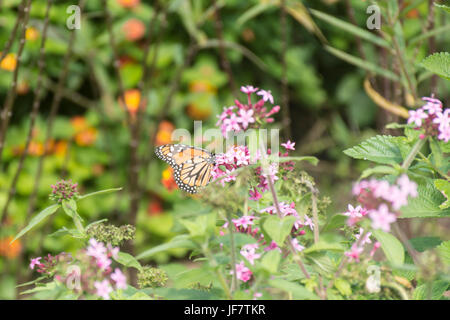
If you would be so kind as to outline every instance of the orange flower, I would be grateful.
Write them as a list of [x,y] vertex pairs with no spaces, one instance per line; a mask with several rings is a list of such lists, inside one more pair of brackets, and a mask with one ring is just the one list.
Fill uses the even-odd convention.
[[134,41],[138,40],[144,36],[145,32],[145,25],[139,20],[134,18],[130,18],[132,19],[127,20],[123,26],[122,29],[125,34],[125,38],[130,41]]
[[38,30],[32,27],[28,27],[26,30],[25,37],[26,40],[34,41],[34,40],[38,39],[39,35],[39,34]]
[[118,2],[122,7],[127,8],[133,8],[139,5],[140,4],[140,0],[118,0]]
[[194,120],[205,120],[209,118],[211,116],[212,112],[211,106],[207,105],[200,105],[196,103],[192,103],[187,106],[187,107],[186,111],[189,117],[193,119]]
[[[141,95],[140,91],[136,89],[129,89],[131,90],[126,90],[124,94],[125,98],[125,102],[126,108],[130,114],[134,116],[137,112],[140,103]],[[123,106],[123,103],[120,104]]]
[[92,145],[95,141],[97,137],[97,131],[94,127],[90,127],[78,132],[75,136],[75,142],[80,146],[88,146]]
[[67,141],[61,140],[59,141],[58,141],[52,146],[52,150],[55,155],[60,156],[64,156],[66,153],[68,145]]
[[174,131],[174,125],[168,121],[163,121],[159,124],[156,139],[156,144],[157,146],[167,144],[172,142],[172,138],[171,140],[173,129]]
[[17,257],[20,252],[22,248],[22,244],[19,240],[15,240],[12,244],[11,242],[13,239],[12,235],[7,237],[0,240],[0,256],[4,256],[10,259],[13,259]]
[[406,15],[406,17],[411,19],[415,19],[419,18],[420,14],[418,10],[417,9],[413,9],[409,11]]
[[205,92],[216,93],[217,89],[216,87],[212,85],[209,81],[203,80],[195,80],[189,83],[189,88],[190,92]]
[[151,200],[148,205],[147,210],[148,215],[152,216],[156,216],[161,214],[163,211],[162,203],[161,202],[158,198],[155,198]]
[[168,191],[171,191],[178,188],[178,187],[173,176],[173,169],[172,167],[168,167],[167,169],[162,172],[162,176],[161,183],[165,186]]
[[23,80],[18,82],[16,90],[17,94],[22,95],[28,93],[29,89],[29,85],[27,81],[25,80]]
[[[17,65],[17,58],[15,53],[10,53],[5,56],[5,57],[0,63],[0,68],[9,71],[14,71]],[[0,53],[1,55],[1,51]]]
[[81,131],[89,127],[85,118],[86,117],[78,116],[74,116],[76,117],[72,117],[70,121],[72,126],[75,130],[77,132]]

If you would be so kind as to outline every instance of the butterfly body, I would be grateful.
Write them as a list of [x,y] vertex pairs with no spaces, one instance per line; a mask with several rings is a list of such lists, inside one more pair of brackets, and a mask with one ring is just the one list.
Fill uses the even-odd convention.
[[215,155],[203,149],[181,144],[167,144],[155,148],[155,153],[157,157],[166,162],[174,169],[174,175],[175,181],[180,188],[180,189],[190,193],[197,193],[200,188],[205,186],[211,181],[211,171],[215,164]]

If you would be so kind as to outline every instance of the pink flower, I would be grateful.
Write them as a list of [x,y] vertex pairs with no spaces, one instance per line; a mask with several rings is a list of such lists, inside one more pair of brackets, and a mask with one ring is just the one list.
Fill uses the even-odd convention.
[[380,242],[375,242],[373,247],[370,253],[370,255],[372,258],[378,248],[382,245],[381,244]]
[[[252,274],[251,270],[245,266],[243,261],[241,261],[238,265],[237,263],[235,267],[236,269],[236,275],[237,279],[242,280],[240,281],[246,282],[251,278]],[[230,274],[233,274],[233,271],[230,271]]]
[[262,198],[262,196],[256,188],[253,188],[253,190],[249,190],[249,196],[250,194],[249,200],[253,200],[256,201]]
[[266,91],[267,90],[261,90],[256,94],[262,96],[262,98],[265,102],[270,101],[271,104],[275,103],[274,102],[274,100],[270,90]]
[[430,115],[432,115],[438,112],[441,112],[442,110],[442,103],[440,100],[432,98],[427,97],[423,97],[422,100],[427,101],[426,106],[425,104],[422,108],[425,110],[427,110]]
[[440,127],[440,131],[438,135],[438,139],[447,142],[450,140],[450,126],[446,127],[441,129]]
[[295,150],[295,142],[291,142],[289,139],[286,143],[282,143],[281,146],[285,147],[288,150]]
[[106,280],[100,281],[95,281],[94,284],[95,288],[97,289],[96,294],[106,300],[109,300],[110,298],[109,294],[113,291],[113,290],[108,280],[104,279]]
[[244,109],[240,109],[238,112],[238,113],[240,117],[236,119],[242,124],[242,125],[245,130],[248,127],[249,123],[254,123],[255,121],[255,119],[253,117],[254,111],[250,109],[251,110],[245,111]]
[[306,215],[304,215],[305,220],[304,224],[305,226],[309,226],[311,230],[314,230],[314,224],[311,218],[310,218]]
[[304,250],[305,248],[304,246],[300,245],[297,239],[295,238],[293,239],[292,239],[291,243],[295,250],[299,251],[300,252]]
[[387,205],[383,203],[379,206],[378,210],[372,210],[369,214],[369,216],[372,221],[372,228],[375,229],[380,229],[386,232],[390,232],[390,224],[396,221],[396,215],[392,213],[390,213]]
[[107,247],[110,255],[116,259],[117,259],[119,251],[120,250],[119,247],[112,247],[112,245],[108,243]]
[[251,94],[257,91],[259,91],[257,90],[259,89],[252,86],[248,85],[246,86],[241,86],[240,90],[244,93],[249,94]]
[[350,262],[353,261],[359,262],[360,260],[359,261],[360,256],[363,251],[363,248],[356,245],[356,243],[354,243],[351,248],[351,250],[344,253],[346,256],[350,258],[349,260]]
[[31,259],[30,268],[31,269],[33,270],[35,266],[35,265],[39,265],[40,263],[40,261],[41,257],[39,257]]
[[417,188],[417,184],[409,179],[407,175],[405,174],[404,174],[397,180],[397,184],[400,186],[401,192],[412,197],[417,197],[418,195]]
[[125,276],[119,268],[116,268],[114,272],[114,273],[111,274],[111,279],[115,282],[117,290],[118,289],[126,289],[127,285],[126,282],[126,278]]
[[99,242],[98,242],[93,238],[92,237],[89,241],[89,244],[91,245],[88,246],[86,254],[89,256],[95,257],[97,259],[106,255],[107,250],[103,243]]
[[265,251],[278,250],[281,254],[281,250],[278,246],[276,242],[272,240],[272,241],[269,246],[268,246],[263,250]]
[[254,292],[253,299],[253,300],[257,300],[258,298],[262,297],[262,293],[258,292],[256,292],[255,294]]
[[422,119],[426,119],[428,116],[423,110],[422,108],[415,110],[417,111],[411,110],[409,112],[409,117],[407,123],[415,123],[416,126],[419,127],[422,125]]
[[[370,237],[372,233],[371,232],[367,232],[367,233],[363,239],[361,241],[359,245],[362,247],[367,243],[371,243],[371,241]],[[360,238],[364,233],[364,229],[362,228],[359,229],[359,234],[355,235],[355,237],[358,241]]]
[[258,249],[258,244],[248,244],[243,246],[240,252],[242,256],[248,260],[251,265],[255,264],[254,263],[254,260],[259,259],[261,256],[261,254],[257,254],[256,251],[257,247]]
[[249,216],[245,215],[238,219],[234,219],[231,221],[235,224],[236,228],[237,228],[242,226],[245,231],[248,227],[249,226],[254,224],[253,220],[255,219],[255,216]]

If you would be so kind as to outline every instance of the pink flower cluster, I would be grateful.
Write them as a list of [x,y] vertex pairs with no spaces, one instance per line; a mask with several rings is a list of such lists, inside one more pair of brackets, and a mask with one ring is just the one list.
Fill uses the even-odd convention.
[[421,140],[428,136],[437,136],[437,139],[447,142],[450,140],[450,109],[443,110],[443,105],[441,101],[432,97],[423,97],[422,99],[427,102],[425,105],[418,109],[409,111],[409,117],[407,123],[414,123],[416,130],[422,130],[425,132],[420,135]]
[[348,211],[343,214],[349,217],[346,224],[353,226],[367,215],[372,221],[372,227],[375,229],[380,229],[386,232],[390,232],[390,225],[397,220],[397,211],[402,207],[408,204],[408,197],[417,197],[417,184],[409,179],[407,175],[405,173],[397,179],[396,183],[392,185],[388,182],[374,179],[368,180],[363,180],[353,185],[353,193],[357,198],[359,202],[362,206],[353,207],[352,205],[348,205]]
[[256,243],[252,244],[247,244],[242,247],[240,252],[243,257],[247,260],[248,260],[251,265],[254,265],[254,260],[259,259],[261,256],[261,254],[256,253],[256,251],[259,247],[260,246]]
[[[236,264],[236,273],[237,279],[242,280],[240,281],[246,282],[251,279],[252,274],[251,270],[245,266],[244,262],[242,261],[238,264]],[[230,270],[230,274],[232,274],[235,272],[231,271]]]
[[[94,294],[104,299],[110,299],[110,293],[116,289],[125,289],[127,285],[125,276],[119,268],[111,269],[112,262],[111,257],[117,257],[119,251],[119,247],[113,247],[109,244],[106,246],[92,238],[90,239],[88,247],[77,254],[76,259],[77,265],[73,264],[75,260],[70,254],[61,253],[54,257],[49,255],[42,261],[41,257],[31,259],[30,268],[34,270],[37,266],[37,272],[46,274],[54,277],[54,279],[60,282],[69,281],[75,277],[79,278],[80,288],[73,288],[80,293]],[[77,266],[78,268],[68,273],[70,266]]]
[[216,155],[216,159],[215,165],[211,173],[213,180],[217,180],[224,186],[228,182],[236,180],[236,175],[232,174],[235,170],[241,167],[246,166],[250,164],[250,156],[248,148],[245,146],[234,146],[225,153],[219,154]]
[[[293,216],[297,218],[296,222],[294,224],[294,229],[297,230],[307,226],[312,230],[314,230],[314,224],[311,218],[304,214],[302,219],[298,213],[295,209],[295,204],[296,203],[292,202],[288,204],[284,202],[280,202],[279,205],[280,213],[284,216]],[[259,211],[263,214],[265,212],[271,214],[276,214],[276,207],[274,206],[270,206]],[[305,233],[301,233],[297,235],[302,235]]]
[[[247,104],[239,102],[236,98],[235,102],[236,106],[225,107],[222,113],[218,117],[219,119],[216,125],[219,126],[224,137],[225,137],[231,132],[239,132],[247,129],[250,127],[256,127],[260,124],[273,122],[274,120],[271,116],[279,111],[280,109],[279,105],[272,107],[270,111],[263,105],[267,102],[273,103],[274,101],[270,91],[260,90],[252,86],[242,86],[240,90],[248,96]],[[262,97],[259,101],[253,104],[251,100],[251,95],[254,93]]]
[[[367,244],[372,243],[371,238],[370,240],[371,232],[369,232],[365,233],[363,228],[359,228],[359,234],[355,235],[355,238],[358,240],[354,243],[353,243],[349,251],[347,251],[343,254],[348,257],[350,262],[355,261],[355,262],[359,262],[360,261],[360,257],[364,250],[364,246]],[[375,242],[370,252],[370,258],[371,256],[372,258],[376,251],[381,245],[379,242]],[[364,238],[360,240],[361,236],[363,236],[364,234]]]

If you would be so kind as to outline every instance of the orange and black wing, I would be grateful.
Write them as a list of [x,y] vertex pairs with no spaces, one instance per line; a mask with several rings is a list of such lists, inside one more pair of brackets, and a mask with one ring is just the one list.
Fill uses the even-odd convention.
[[206,150],[185,145],[175,144],[177,145],[164,145],[156,148],[155,152],[158,157],[171,165],[174,169],[174,177],[177,184],[181,189],[192,194],[198,192],[198,189],[207,185],[211,179],[211,171],[214,165],[214,156]]

